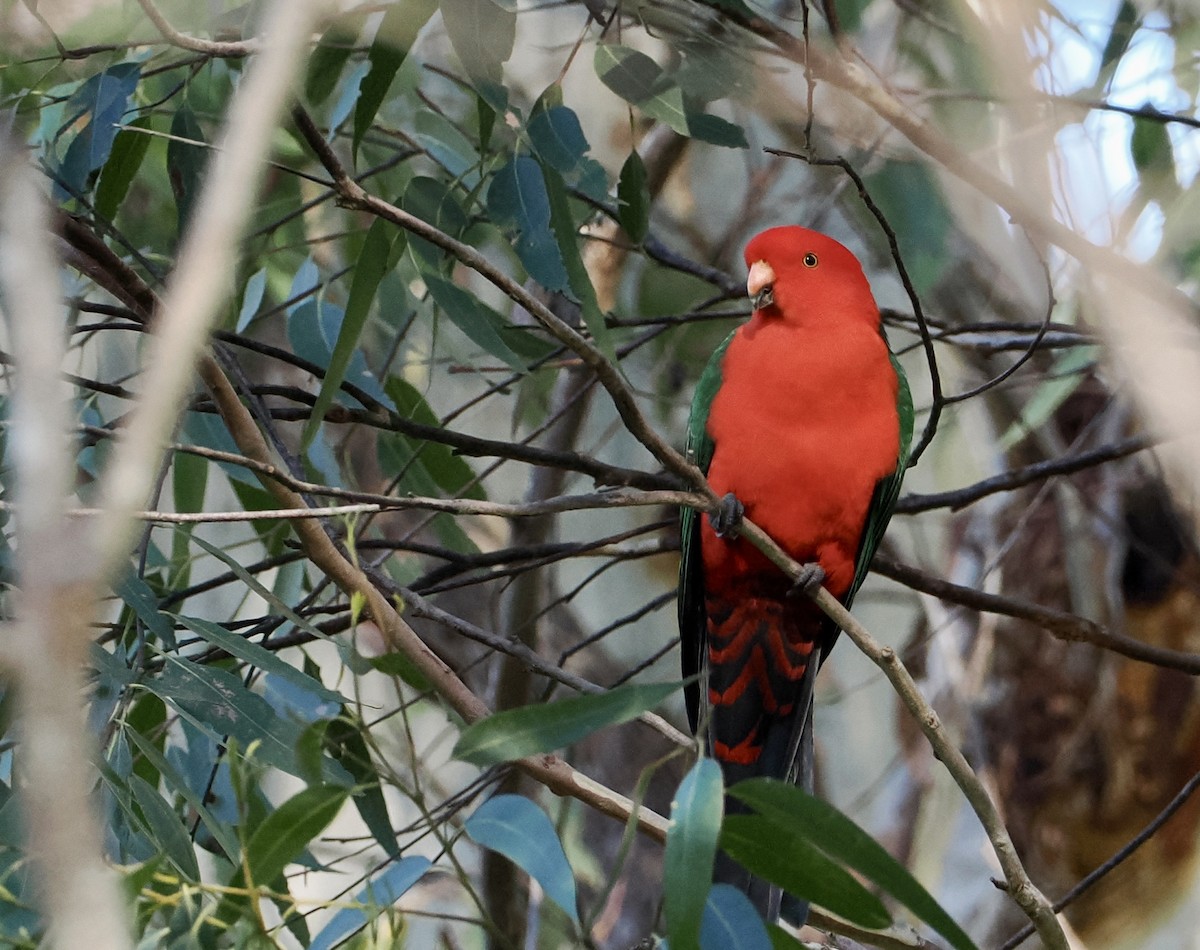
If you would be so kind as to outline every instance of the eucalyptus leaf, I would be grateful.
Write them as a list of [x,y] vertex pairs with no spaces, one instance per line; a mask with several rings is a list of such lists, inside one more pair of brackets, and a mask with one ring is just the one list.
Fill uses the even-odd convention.
[[527,156],[517,156],[495,173],[487,193],[488,212],[498,223],[515,234],[514,249],[530,275],[549,291],[567,292],[570,281],[555,232],[551,228],[551,203],[542,169],[537,161]]
[[[703,916],[698,945],[703,950],[771,950],[771,940],[760,916],[745,894],[733,886],[726,884],[716,884],[711,887],[703,904]],[[679,950],[696,945],[680,944]]]
[[564,910],[573,921],[579,922],[576,906],[576,890],[574,876],[553,824],[542,810],[530,800],[518,795],[499,795],[490,799],[474,811],[464,824],[464,831],[477,843],[506,857],[536,880],[548,898]]
[[688,950],[699,946],[702,920],[705,916],[710,891],[705,885],[712,877],[723,808],[723,785],[720,767],[713,759],[701,757],[681,782],[672,804],[671,819],[665,847],[663,877],[665,915],[670,946],[679,950]]
[[655,706],[680,689],[680,683],[656,683],[652,684],[630,684],[599,693],[573,697],[550,703],[542,703],[496,713],[469,726],[460,737],[452,753],[455,757],[481,766],[492,765],[569,746],[601,728],[629,721]]
[[371,879],[353,898],[354,907],[346,907],[337,911],[314,937],[307,950],[333,950],[371,922],[420,880],[432,865],[429,859],[422,856],[410,856],[401,859]]
[[762,778],[743,781],[732,787],[730,793],[779,825],[787,826],[796,834],[807,838],[824,853],[840,862],[883,890],[943,936],[958,950],[976,950],[972,941],[919,882],[876,841],[847,817],[829,804],[793,785],[773,779]]

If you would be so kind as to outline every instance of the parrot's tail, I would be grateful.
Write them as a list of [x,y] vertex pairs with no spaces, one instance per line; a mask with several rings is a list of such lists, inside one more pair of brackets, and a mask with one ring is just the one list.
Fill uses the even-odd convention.
[[[788,780],[811,794],[813,790],[814,747],[812,709],[812,686],[818,666],[814,662],[800,684],[802,691],[796,714],[786,719],[770,721],[766,727],[762,755],[751,765],[721,762],[727,789],[743,779],[765,776]],[[807,918],[809,907],[807,902],[785,893],[777,886],[756,877],[723,852],[718,852],[714,873],[714,882],[731,884],[744,892],[767,923],[773,923],[782,918],[795,927],[801,927]],[[738,799],[727,794],[725,800],[725,814],[744,814],[751,810]]]

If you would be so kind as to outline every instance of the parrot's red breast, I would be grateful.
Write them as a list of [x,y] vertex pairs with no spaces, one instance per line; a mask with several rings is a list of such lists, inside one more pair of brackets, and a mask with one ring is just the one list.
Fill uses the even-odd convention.
[[[731,492],[744,504],[746,517],[765,530],[795,561],[818,563],[826,572],[825,587],[841,600],[851,592],[869,510],[879,481],[896,473],[900,451],[897,376],[880,329],[880,314],[858,260],[844,246],[822,234],[798,227],[782,227],[759,234],[745,249],[752,296],[766,287],[768,300],[730,339],[720,367],[720,383],[709,409],[706,430],[714,445],[707,478],[718,496]],[[792,715],[800,692],[797,687],[823,638],[837,635],[808,597],[789,595],[790,581],[747,541],[718,537],[706,519],[700,525],[707,626],[709,682],[714,755],[727,762],[750,766],[759,758],[768,721]]]

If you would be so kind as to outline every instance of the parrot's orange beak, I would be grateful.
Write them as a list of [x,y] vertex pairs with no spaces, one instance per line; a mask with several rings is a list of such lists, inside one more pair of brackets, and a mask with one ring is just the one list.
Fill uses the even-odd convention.
[[747,292],[752,301],[754,310],[760,310],[774,303],[773,288],[776,278],[775,272],[765,260],[758,260],[751,265],[747,281]]

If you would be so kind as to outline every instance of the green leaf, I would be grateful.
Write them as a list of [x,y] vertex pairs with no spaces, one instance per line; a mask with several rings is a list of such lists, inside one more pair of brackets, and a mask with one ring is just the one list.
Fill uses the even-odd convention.
[[866,176],[865,180],[872,197],[897,234],[900,251],[917,293],[924,294],[938,282],[950,258],[946,245],[951,229],[952,218],[939,182],[927,166],[919,163],[900,160],[887,160],[879,171]]
[[361,16],[340,18],[323,34],[308,59],[304,83],[304,97],[310,106],[318,106],[332,93],[344,66],[351,54],[365,18]]
[[593,285],[579,249],[576,227],[566,189],[557,171],[546,167],[543,171],[550,205],[552,229],[568,274],[568,282],[572,297],[579,302],[584,323],[599,348],[613,365],[619,365],[611,334],[599,306]]
[[650,213],[650,200],[645,167],[637,151],[633,150],[623,165],[620,173],[617,192],[618,202],[618,221],[630,239],[636,243],[640,243],[648,232]]
[[424,279],[429,291],[440,308],[463,333],[485,351],[501,360],[519,373],[528,369],[524,354],[538,352],[547,354],[553,351],[553,347],[522,329],[512,326],[500,314],[466,291],[451,282],[433,274],[425,273]]
[[351,709],[346,708],[338,718],[330,723],[325,735],[326,745],[334,759],[354,777],[356,785],[353,795],[354,804],[367,827],[385,852],[394,858],[400,858],[400,851],[380,782],[379,774],[373,762],[363,733],[367,727]]
[[602,43],[597,45],[594,57],[594,68],[601,81],[616,94],[648,115],[666,124],[681,134],[720,146],[745,148],[748,144],[743,131],[740,127],[695,108],[683,89],[647,55],[631,48],[613,43]]
[[876,841],[847,817],[827,803],[788,783],[763,778],[744,781],[732,787],[730,793],[776,823],[792,828],[829,856],[841,862],[890,895],[944,937],[958,950],[976,950],[972,941],[919,882]]
[[557,105],[536,111],[527,125],[527,131],[535,152],[544,164],[554,169],[568,182],[598,200],[604,200],[607,190],[607,179],[602,167],[586,154],[590,147],[575,112],[566,106]]
[[96,212],[102,217],[111,221],[115,218],[133,180],[140,168],[153,137],[146,132],[137,130],[150,130],[153,121],[148,117],[142,117],[131,123],[129,128],[122,129],[116,136],[109,156],[102,166],[95,190],[94,201]]
[[410,889],[432,867],[429,859],[422,856],[411,856],[403,858],[369,881],[353,898],[353,903],[360,906],[342,908],[333,915],[309,945],[309,950],[330,950],[343,945],[348,938],[366,926]]
[[460,179],[469,188],[474,188],[478,181],[478,173],[470,171],[480,163],[479,155],[472,143],[456,126],[443,116],[430,110],[423,110],[418,112],[407,131],[410,138],[424,149],[427,155],[456,179]]
[[441,0],[440,6],[445,27],[451,43],[469,77],[476,83],[478,90],[496,108],[489,97],[493,86],[502,84],[503,78],[502,66],[512,54],[516,28],[516,12],[503,8],[491,0]]
[[159,611],[157,598],[153,590],[140,578],[130,573],[114,586],[114,593],[121,598],[158,642],[168,649],[175,650],[177,646],[173,625],[169,617]]
[[278,677],[319,698],[325,702],[341,705],[350,701],[336,691],[326,688],[321,682],[281,659],[276,653],[211,621],[180,615],[177,620],[202,638],[230,655],[263,671]]
[[998,444],[1002,451],[1006,451],[1021,442],[1025,437],[1045,424],[1063,403],[1087,378],[1087,372],[1100,357],[1100,347],[1088,345],[1075,347],[1057,354],[1052,368],[1039,383],[1022,408],[1020,418],[1013,422],[1001,437]]
[[602,728],[628,721],[657,705],[680,688],[680,683],[627,684],[601,693],[570,698],[551,703],[537,704],[500,712],[473,724],[464,730],[454,748],[453,756],[480,766],[493,765],[566,747]]
[[320,835],[338,813],[348,793],[345,787],[318,785],[302,790],[271,812],[255,830],[247,844],[246,859],[252,880],[260,885],[273,880],[316,838]]
[[124,728],[123,733],[138,749],[162,776],[167,785],[183,798],[191,810],[199,816],[201,822],[231,862],[236,862],[240,849],[237,838],[230,827],[215,817],[201,797],[158,749],[147,738],[130,728]]
[[664,855],[664,909],[670,946],[679,950],[691,950],[699,945],[701,925],[708,896],[707,882],[711,882],[723,808],[723,786],[720,766],[712,759],[701,757],[684,778],[673,801]]
[[140,65],[136,63],[118,63],[91,77],[81,85],[68,102],[64,112],[73,126],[86,116],[88,121],[72,140],[58,170],[62,183],[56,186],[56,200],[63,200],[72,194],[86,192],[88,177],[107,162],[118,133],[116,126],[120,123],[140,79]]
[[349,295],[336,342],[312,410],[303,430],[301,444],[305,449],[309,446],[345,378],[346,371],[356,350],[379,284],[385,274],[395,232],[394,225],[382,218],[376,218],[370,227],[356,262]]
[[704,950],[771,950],[771,941],[763,921],[749,899],[743,892],[729,884],[715,884],[711,888],[703,905],[703,921],[698,945]]
[[[460,238],[470,222],[451,189],[441,180],[426,176],[415,176],[406,187],[400,202],[402,209],[426,222],[451,237]],[[409,250],[420,269],[440,269],[448,258],[447,252],[413,233],[407,237]]]
[[594,55],[594,65],[597,75],[607,87],[625,101],[638,106],[654,97],[663,88],[674,88],[655,61],[644,53],[619,44],[602,43],[597,45]]
[[238,333],[244,332],[256,315],[264,297],[267,280],[267,268],[264,266],[251,275],[247,280],[243,291],[242,300],[235,328]]
[[[1145,196],[1151,199],[1162,200],[1172,197],[1178,190],[1174,153],[1170,135],[1165,121],[1145,116],[1134,116],[1130,143],[1131,158],[1138,173]],[[1153,110],[1153,106],[1147,103],[1146,110]]]
[[158,792],[139,776],[135,774],[129,777],[130,787],[146,821],[148,829],[155,843],[186,879],[198,883],[201,879],[194,847],[180,817],[167,803]]
[[[280,876],[286,867],[301,855],[310,843],[321,834],[338,813],[349,791],[344,788],[317,784],[302,790],[280,805],[259,822],[246,845],[243,864],[237,868],[229,884],[229,888],[240,889],[252,884],[261,887],[272,885]],[[212,915],[219,921],[231,923],[248,904],[248,898],[239,894],[226,894]]]
[[490,799],[474,811],[464,824],[465,831],[475,842],[506,857],[536,880],[548,898],[564,910],[574,922],[579,923],[576,905],[576,889],[573,873],[553,825],[542,810],[530,800],[518,795],[499,795]]
[[[467,497],[481,500],[486,498],[486,494],[469,463],[445,444],[415,440],[408,441],[419,448],[420,463],[432,479],[434,484],[448,495],[454,497]],[[393,402],[399,415],[419,424],[440,427],[441,423],[432,409],[417,389],[401,377],[391,376],[385,381],[385,390]]]
[[205,149],[201,143],[205,142],[203,132],[193,111],[185,104],[176,111],[171,123],[170,132],[172,137],[167,146],[167,166],[171,187],[176,199],[178,229],[181,234],[188,222],[198,195],[206,162]]
[[[246,688],[240,678],[227,670],[202,666],[168,654],[163,657],[167,664],[157,675],[148,679],[144,685],[217,740],[226,735],[235,739],[243,749],[258,742],[257,755],[264,762],[297,777],[303,773],[294,753],[303,729],[300,724],[280,716],[262,697]],[[323,777],[332,784],[347,786],[352,782],[350,776],[330,758],[323,759]]]
[[542,168],[536,160],[527,156],[518,156],[501,168],[494,176],[487,192],[487,206],[489,214],[498,225],[515,234],[514,249],[530,276],[549,291],[567,292],[570,282],[556,235],[551,226],[551,205]]
[[851,875],[822,852],[796,826],[798,822],[794,816],[785,822],[772,815],[732,815],[725,818],[720,840],[721,848],[754,874],[779,886],[789,893],[813,902],[861,926],[877,929],[889,925],[892,920],[883,904]]
[[363,137],[371,126],[380,107],[385,99],[394,78],[419,32],[437,8],[437,0],[402,0],[388,7],[380,24],[368,55],[370,70],[361,86],[358,101],[355,109],[352,148],[356,157]]

